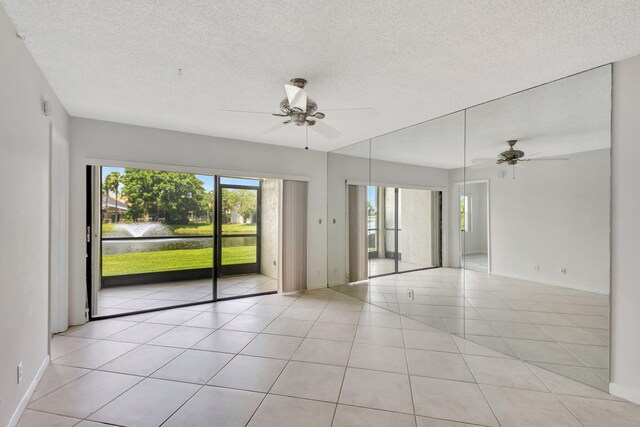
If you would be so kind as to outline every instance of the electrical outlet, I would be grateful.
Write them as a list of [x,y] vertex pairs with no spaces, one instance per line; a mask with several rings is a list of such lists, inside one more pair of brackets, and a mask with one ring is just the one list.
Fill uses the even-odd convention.
[[275,266],[277,265],[275,259],[273,262],[274,267]]
[[415,297],[415,294],[413,289],[409,289],[408,292],[408,298],[413,301]]
[[23,363],[22,361],[18,364],[17,369],[17,382],[19,385],[22,381],[23,377]]
[[566,267],[562,267],[560,271],[561,271],[561,273],[565,275],[567,274],[567,270]]
[[540,267],[539,265],[535,265],[534,267],[534,271],[538,272],[540,271]]

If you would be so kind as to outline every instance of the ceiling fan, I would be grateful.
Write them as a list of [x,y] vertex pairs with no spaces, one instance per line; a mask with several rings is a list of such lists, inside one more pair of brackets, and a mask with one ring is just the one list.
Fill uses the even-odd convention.
[[[218,110],[223,112],[236,113],[261,114],[269,114],[273,116],[286,118],[286,120],[263,133],[267,134],[281,128],[283,124],[293,124],[297,126],[306,126],[320,134],[328,138],[336,138],[341,134],[338,130],[324,123],[317,121],[325,118],[325,113],[318,111],[318,105],[315,101],[308,97],[305,87],[308,81],[303,78],[294,78],[288,83],[284,85],[286,96],[279,104],[280,113],[271,113],[250,111],[228,110]],[[373,108],[346,108],[342,109],[324,110],[325,111],[357,111],[376,110]]]
[[515,140],[508,140],[507,143],[510,147],[508,149],[502,152],[495,158],[477,158],[472,160],[472,164],[481,165],[483,164],[490,165],[494,163],[499,165],[502,164],[507,164],[512,166],[516,166],[524,167],[519,163],[523,162],[536,161],[566,161],[570,159],[564,158],[551,157],[543,158],[533,158],[540,153],[532,154],[526,157],[524,152],[515,148],[515,144],[519,141],[514,139]]

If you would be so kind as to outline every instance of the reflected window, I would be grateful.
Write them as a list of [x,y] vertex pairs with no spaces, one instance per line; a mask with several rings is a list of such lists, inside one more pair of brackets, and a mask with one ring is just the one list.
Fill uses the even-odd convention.
[[471,213],[471,196],[462,195],[460,198],[460,231],[465,232],[470,232],[472,224],[470,213]]

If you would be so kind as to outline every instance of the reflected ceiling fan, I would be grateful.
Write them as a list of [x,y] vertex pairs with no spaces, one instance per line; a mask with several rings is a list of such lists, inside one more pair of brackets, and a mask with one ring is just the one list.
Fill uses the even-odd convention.
[[515,144],[519,141],[514,139],[515,140],[508,140],[509,149],[500,153],[496,158],[477,158],[472,160],[473,165],[486,165],[488,166],[494,164],[500,165],[501,164],[507,164],[507,165],[524,167],[520,162],[539,161],[566,161],[570,159],[566,158],[549,157],[543,158],[533,158],[541,153],[532,154],[526,157],[524,152],[515,148]]
[[[308,81],[303,78],[294,78],[288,83],[284,85],[286,96],[279,104],[280,113],[271,113],[250,111],[228,110],[218,110],[224,112],[250,114],[269,114],[278,117],[283,117],[287,119],[264,132],[266,134],[281,128],[283,124],[293,124],[297,126],[307,126],[321,135],[325,137],[333,139],[341,135],[340,131],[324,123],[317,121],[325,118],[325,113],[318,111],[318,106],[316,102],[308,97],[305,87]],[[345,108],[343,109],[323,110],[326,111],[375,111],[375,108]]]

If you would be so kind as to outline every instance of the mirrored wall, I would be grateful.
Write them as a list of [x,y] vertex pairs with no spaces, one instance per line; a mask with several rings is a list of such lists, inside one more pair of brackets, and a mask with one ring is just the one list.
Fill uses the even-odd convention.
[[610,152],[611,66],[604,66],[330,152],[328,161],[329,219],[328,275],[330,287],[437,330],[455,334],[470,342],[604,390],[608,389],[609,298]]

